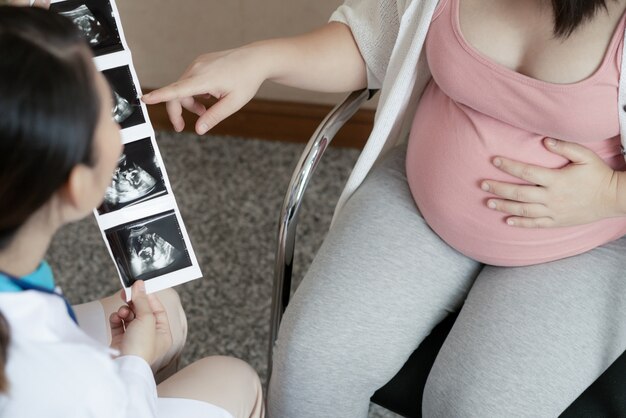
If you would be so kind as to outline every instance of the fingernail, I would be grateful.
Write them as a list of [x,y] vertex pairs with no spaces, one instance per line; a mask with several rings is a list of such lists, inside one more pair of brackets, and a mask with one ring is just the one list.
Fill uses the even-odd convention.
[[488,203],[488,207],[491,209],[495,209],[496,207],[496,203],[493,201],[489,201]]
[[508,225],[513,226],[515,225],[514,221],[512,219],[508,219],[506,222]]
[[145,283],[142,281],[137,281],[137,287],[140,292],[145,292]]
[[489,191],[490,187],[488,183],[484,182],[481,185],[481,189],[484,191]]
[[548,146],[552,147],[556,146],[556,140],[552,138],[548,138],[547,141],[546,140]]
[[502,163],[501,159],[500,158],[496,158],[493,160],[493,164],[497,167],[500,167]]
[[205,134],[208,130],[208,125],[204,124],[201,124],[199,134],[201,135]]

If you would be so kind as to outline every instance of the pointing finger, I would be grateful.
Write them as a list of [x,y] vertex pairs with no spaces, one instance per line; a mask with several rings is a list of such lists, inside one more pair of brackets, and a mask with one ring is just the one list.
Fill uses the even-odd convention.
[[154,104],[163,102],[167,102],[197,95],[208,93],[208,88],[202,84],[198,77],[191,77],[193,78],[188,78],[177,81],[169,85],[153,91],[142,96],[142,100],[147,104]]

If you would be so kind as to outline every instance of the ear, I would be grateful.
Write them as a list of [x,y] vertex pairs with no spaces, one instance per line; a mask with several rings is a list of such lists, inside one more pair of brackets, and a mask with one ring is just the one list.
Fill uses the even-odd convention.
[[68,220],[72,220],[77,217],[81,217],[90,212],[93,206],[92,202],[93,186],[92,174],[88,167],[82,164],[77,164],[71,171],[65,184],[60,191],[60,196],[64,211],[68,216]]

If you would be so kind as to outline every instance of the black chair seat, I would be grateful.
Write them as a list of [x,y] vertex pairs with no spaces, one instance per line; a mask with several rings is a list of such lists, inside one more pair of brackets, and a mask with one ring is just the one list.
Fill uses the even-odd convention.
[[622,418],[626,417],[626,352],[619,356],[606,371],[565,410],[560,416],[560,418]]
[[459,314],[451,314],[435,327],[431,333],[413,353],[405,364],[392,380],[375,392],[371,400],[375,403],[407,418],[420,418],[423,393],[426,381],[438,353],[454,323]]
[[[371,399],[375,403],[391,411],[408,418],[422,418],[421,409],[423,393],[428,375],[439,351],[459,314],[451,314],[439,324],[413,353],[403,367],[392,380],[375,392]],[[624,353],[584,392],[561,414],[559,418],[626,418],[626,353]]]

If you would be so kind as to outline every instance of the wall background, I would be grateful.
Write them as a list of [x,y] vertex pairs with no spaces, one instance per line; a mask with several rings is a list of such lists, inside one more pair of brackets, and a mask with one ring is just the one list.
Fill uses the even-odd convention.
[[[336,8],[341,4],[341,0],[161,0],[117,0],[125,33],[142,87],[147,88],[159,87],[176,80],[196,56],[206,52],[232,48],[257,40],[298,34],[315,28],[325,23]],[[335,104],[343,95],[320,94],[288,88],[266,82],[258,93],[257,98],[310,103]]]

